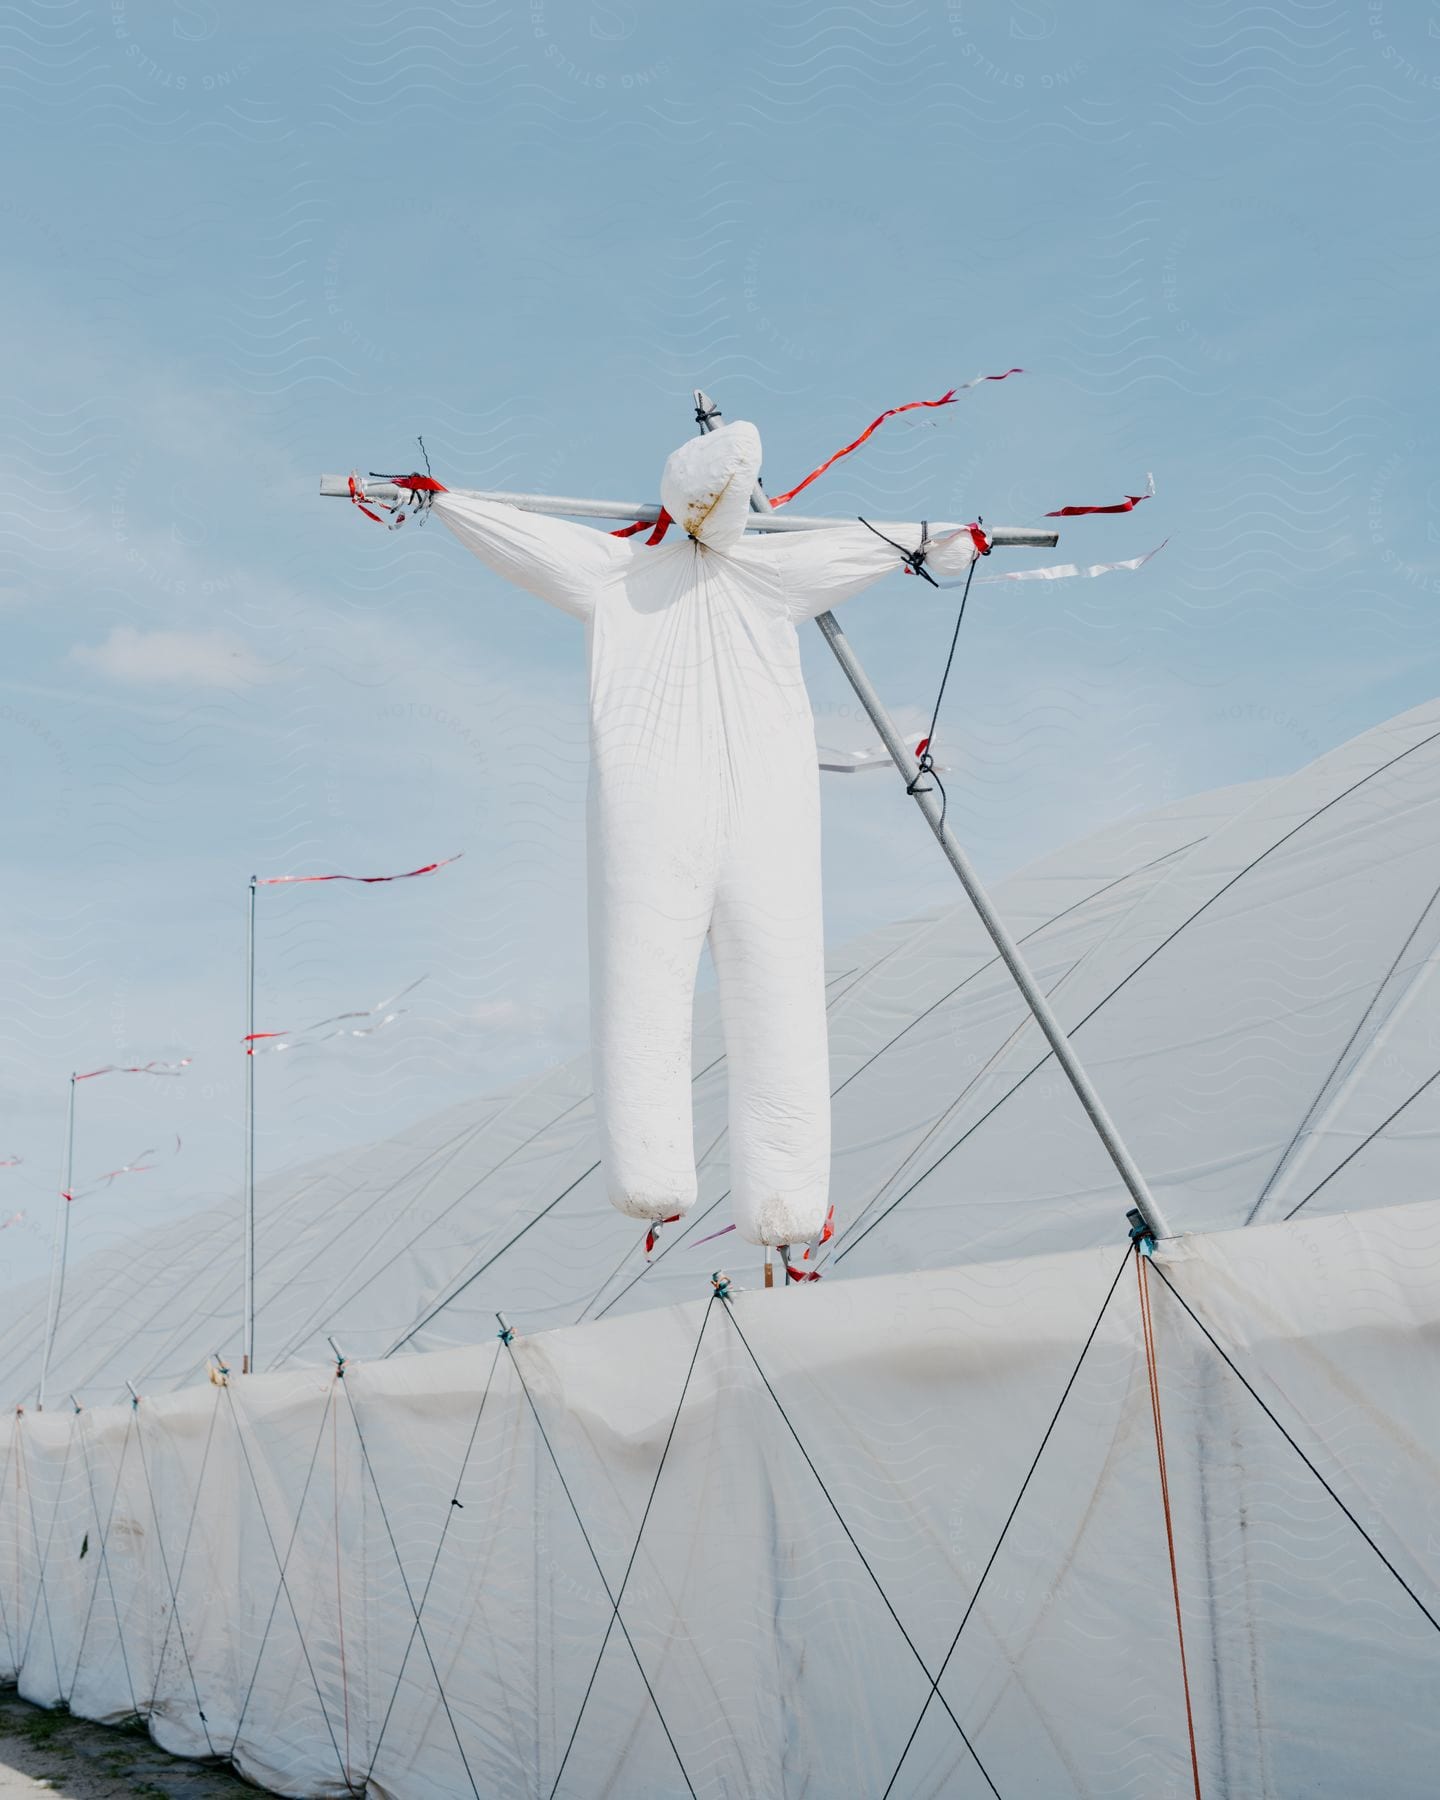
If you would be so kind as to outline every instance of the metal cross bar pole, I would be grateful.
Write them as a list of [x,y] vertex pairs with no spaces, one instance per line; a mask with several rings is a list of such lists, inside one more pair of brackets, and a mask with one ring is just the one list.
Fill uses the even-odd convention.
[[50,1361],[60,1316],[68,1250],[69,1219],[73,1193],[73,1159],[77,1073],[73,1071],[69,1079],[63,1183],[52,1246],[52,1263],[46,1325],[37,1393],[37,1410],[44,1411]]
[[[621,521],[656,521],[660,511],[658,503],[587,499],[574,497],[455,488],[448,490],[459,497],[512,506],[519,509],[554,516]],[[1058,540],[1058,531],[1048,528],[999,526],[985,528],[994,545],[1036,548],[1053,547]],[[851,520],[792,514],[787,511],[755,517],[752,528],[764,532],[808,530],[836,527]],[[388,482],[374,481],[366,483],[366,496],[388,505],[407,502],[414,496]],[[348,478],[343,476],[328,474],[321,476],[320,491],[321,497],[351,498]],[[931,529],[936,532],[959,529],[955,524],[933,522]]]
[[[818,615],[816,622],[929,825],[1090,1120],[1130,1196],[1158,1236],[1174,1236],[1139,1169],[1022,954],[997,912],[967,855],[946,822],[932,791],[917,785],[920,769],[832,612]],[[695,390],[696,414],[707,432],[721,416],[708,394]],[[758,481],[750,499],[756,512],[768,511],[771,502]],[[992,543],[1002,542],[998,534],[990,533]]]
[[247,1017],[244,1113],[244,1143],[243,1312],[242,1373],[255,1372],[255,1117],[254,1094],[255,1055],[255,921],[257,878],[253,874],[248,883],[246,950]]

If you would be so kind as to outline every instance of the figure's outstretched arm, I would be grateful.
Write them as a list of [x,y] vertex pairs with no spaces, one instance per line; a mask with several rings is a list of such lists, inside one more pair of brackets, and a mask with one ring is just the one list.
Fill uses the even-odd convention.
[[621,571],[633,553],[630,544],[603,531],[507,505],[446,492],[435,496],[433,511],[474,555],[508,580],[572,616],[587,621],[593,609],[595,593]]
[[[876,522],[874,529],[861,524],[777,534],[772,546],[790,617],[797,622],[812,619],[862,591],[883,576],[906,567],[906,554],[923,546],[921,524]],[[962,529],[929,540],[923,566],[938,580],[963,575],[977,552],[968,530]]]

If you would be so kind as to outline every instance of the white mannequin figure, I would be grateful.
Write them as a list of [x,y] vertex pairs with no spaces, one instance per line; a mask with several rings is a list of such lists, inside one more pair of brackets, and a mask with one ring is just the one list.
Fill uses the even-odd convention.
[[[612,1205],[649,1222],[687,1213],[696,1195],[691,1096],[691,1021],[698,957],[708,934],[716,972],[728,1065],[731,1190],[736,1228],[751,1243],[779,1246],[815,1238],[826,1218],[829,1171],[829,1081],[823,962],[818,773],[813,721],[801,671],[797,627],[903,565],[895,544],[920,547],[919,525],[846,526],[743,539],[762,451],[756,428],[741,420],[684,444],[666,463],[660,498],[677,526],[660,545],[442,491],[433,509],[472,552],[503,576],[588,625],[592,754],[588,814],[592,1048],[602,1159]],[[976,551],[963,530],[928,546],[927,567],[946,576],[964,572]]]

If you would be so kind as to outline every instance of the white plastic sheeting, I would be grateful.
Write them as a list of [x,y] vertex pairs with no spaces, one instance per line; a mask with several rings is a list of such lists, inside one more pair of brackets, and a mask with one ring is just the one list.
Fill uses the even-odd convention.
[[[1288,778],[1190,799],[1064,848],[994,891],[1173,1221],[1193,1230],[1439,1197],[1440,1087],[1432,995],[1440,922],[1440,703],[1381,725]],[[646,1266],[633,1226],[604,1207],[588,1067],[583,1061],[423,1122],[390,1141],[261,1183],[258,1198],[258,1344],[264,1368],[323,1361],[328,1331],[363,1358],[478,1341],[503,1307],[529,1330],[685,1298],[733,1241],[695,1246],[729,1218],[724,1053],[713,999],[696,1009],[693,1091],[700,1156],[700,1203]],[[1055,1077],[981,928],[962,902],[831,951],[827,971],[837,1230],[826,1280],[1113,1242],[1128,1201],[1066,1086]],[[70,1270],[50,1389],[92,1403],[124,1397],[127,1376],[151,1393],[201,1380],[211,1351],[239,1352],[240,1207],[235,1203],[184,1218]],[[0,1320],[0,1391],[11,1404],[33,1397],[45,1304],[44,1283],[13,1294]]]
[[[759,542],[742,539],[762,455],[758,432],[743,420],[686,443],[667,460],[660,495],[677,528],[658,544],[442,492],[433,508],[467,548],[508,579],[588,625],[591,760],[588,827],[592,1044],[600,1163],[610,1201],[642,1221],[687,1215],[697,1195],[691,1085],[692,1015],[699,954],[708,938],[716,975],[728,1064],[731,1206],[740,1235],[753,1243],[786,1244],[817,1237],[827,1210],[830,1151],[818,787],[813,719],[803,680],[796,626],[902,567],[898,545],[919,549],[921,526],[845,526]],[[975,552],[966,532],[936,541],[929,560],[950,575],[969,566]]]
[[[104,1719],[144,1713],[160,1743],[191,1755],[233,1754],[245,1773],[287,1795],[546,1796],[598,1796],[966,1796],[1190,1794],[1187,1729],[1133,1260],[1114,1242],[1101,1248],[777,1293],[751,1292],[538,1336],[414,1358],[261,1376],[78,1414],[21,1415],[0,1427],[0,1651],[29,1697]],[[1440,1571],[1434,1399],[1440,1379],[1440,1204],[1421,1204],[1183,1239],[1150,1275],[1167,1458],[1202,1791],[1209,1796],[1421,1799],[1435,1792]],[[1111,1283],[1114,1291],[1063,1405],[1059,1405]],[[1178,1292],[1236,1367],[1232,1370],[1175,1298]]]
[[[576,1065],[260,1191],[260,1355],[280,1373],[204,1385],[205,1356],[237,1340],[238,1213],[203,1214],[72,1271],[51,1388],[121,1405],[9,1417],[0,1429],[0,1654],[31,1697],[106,1719],[140,1711],[169,1748],[233,1756],[254,1778],[291,1795],[541,1795],[586,1796],[884,1795],[1108,1796],[1191,1793],[1188,1738],[1133,1262],[1122,1266],[1124,1198],[975,925],[958,905],[832,953],[826,975],[840,1232],[819,1286],[708,1302],[706,1276],[736,1243],[696,1244],[727,1217],[723,1047],[714,1008],[699,1009],[692,1088],[702,1144],[699,1203],[647,1270],[626,1222],[603,1207],[587,1071]],[[1440,1087],[1433,1030],[1440,880],[1440,705],[1385,724],[1292,777],[1184,802],[1056,853],[997,894],[1183,1237],[1165,1245],[1151,1281],[1180,1591],[1203,1794],[1265,1799],[1429,1796],[1440,1751],[1437,1413]],[[0,1326],[0,1366],[16,1401],[33,1388],[44,1291]],[[1119,1281],[1050,1436],[1045,1433],[1114,1278]],[[492,1338],[497,1305],[521,1328],[512,1353]],[[354,1358],[338,1381],[325,1333]]]

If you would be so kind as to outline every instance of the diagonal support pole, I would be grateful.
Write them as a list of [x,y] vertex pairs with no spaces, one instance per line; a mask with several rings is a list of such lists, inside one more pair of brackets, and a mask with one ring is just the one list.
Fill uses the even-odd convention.
[[[925,818],[1086,1113],[1131,1198],[1157,1237],[1174,1235],[1032,971],[998,913],[932,792],[918,784],[919,764],[899,732],[834,615],[827,611],[817,616],[817,624]],[[695,410],[703,431],[712,431],[722,415],[704,391],[694,390]],[[755,512],[769,512],[771,503],[758,481],[750,499]]]

